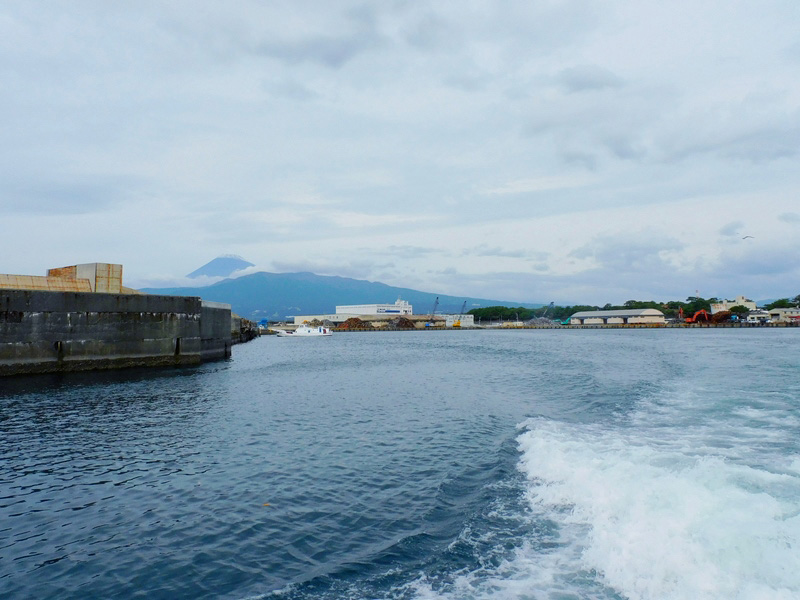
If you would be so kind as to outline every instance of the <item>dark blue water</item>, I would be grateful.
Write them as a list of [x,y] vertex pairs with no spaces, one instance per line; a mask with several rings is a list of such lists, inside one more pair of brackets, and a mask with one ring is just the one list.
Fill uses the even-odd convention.
[[532,598],[800,598],[800,330],[587,331],[529,330],[354,334],[304,340],[264,338],[234,348],[234,359],[187,370],[140,371],[0,381],[0,597],[7,598]]

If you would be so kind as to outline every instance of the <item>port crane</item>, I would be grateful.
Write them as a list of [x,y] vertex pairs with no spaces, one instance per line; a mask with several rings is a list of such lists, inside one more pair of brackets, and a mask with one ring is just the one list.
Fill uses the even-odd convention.
[[433,320],[435,313],[439,303],[439,300],[438,295],[435,300],[434,304],[429,317],[429,321],[424,325],[427,327],[431,327],[435,326]]
[[551,302],[545,309],[543,313],[540,318],[545,318],[547,313],[550,309],[554,308],[554,302]]
[[465,300],[463,304],[459,313],[459,316],[458,320],[454,321],[453,326],[454,327],[461,327],[461,317],[464,313],[466,308],[467,301]]

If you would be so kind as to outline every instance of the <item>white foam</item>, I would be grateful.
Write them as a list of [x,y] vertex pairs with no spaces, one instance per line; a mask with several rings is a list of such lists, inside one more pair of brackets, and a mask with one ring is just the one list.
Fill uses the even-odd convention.
[[[491,569],[464,572],[456,576],[451,584],[444,587],[436,585],[423,575],[407,588],[417,600],[503,600],[507,599],[546,600],[554,598],[607,598],[606,594],[594,595],[591,588],[576,586],[574,579],[574,569],[580,558],[574,551],[578,546],[568,544],[558,552],[544,553],[526,543],[517,549],[513,559],[504,561],[498,566]],[[575,594],[580,589],[580,595]]]
[[779,474],[732,463],[721,458],[693,456],[677,448],[652,444],[642,437],[625,439],[619,431],[607,431],[600,427],[531,420],[518,441],[522,452],[520,467],[530,481],[529,500],[534,509],[548,512],[565,527],[584,526],[586,531],[579,563],[573,566],[574,570],[594,570],[609,585],[632,600],[667,599],[777,599],[800,598],[800,479],[790,474]]

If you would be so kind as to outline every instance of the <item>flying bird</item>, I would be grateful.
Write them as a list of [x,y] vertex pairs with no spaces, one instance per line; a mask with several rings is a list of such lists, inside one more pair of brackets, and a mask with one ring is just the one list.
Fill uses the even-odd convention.
[[754,236],[747,235],[741,238],[744,240],[744,239],[753,238],[754,240]]

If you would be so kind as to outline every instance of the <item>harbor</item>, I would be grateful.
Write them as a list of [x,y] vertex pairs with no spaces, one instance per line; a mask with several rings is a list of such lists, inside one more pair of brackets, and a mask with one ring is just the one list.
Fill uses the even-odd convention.
[[0,282],[0,376],[142,367],[195,366],[205,362],[231,358],[233,345],[253,339],[258,334],[255,324],[232,313],[230,305],[191,297],[142,294],[122,286],[122,265],[92,263],[50,270],[46,276],[5,276]]

